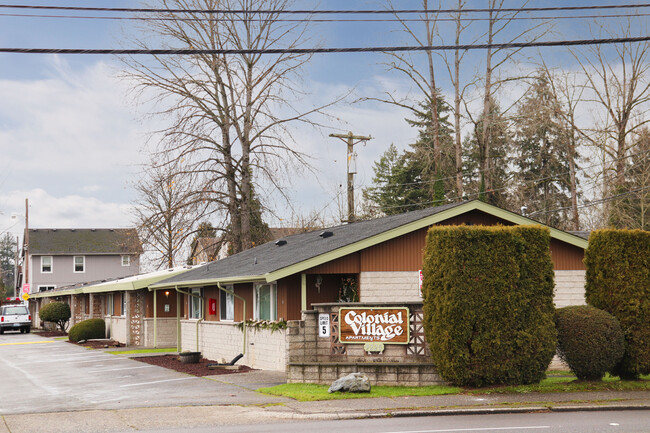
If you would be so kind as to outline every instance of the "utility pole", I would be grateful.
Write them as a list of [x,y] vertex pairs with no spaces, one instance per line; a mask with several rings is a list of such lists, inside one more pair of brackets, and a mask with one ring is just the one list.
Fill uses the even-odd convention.
[[[29,212],[28,197],[25,200],[25,221],[24,244],[25,242],[24,249],[24,282],[29,284],[29,219],[28,214],[29,216]],[[30,286],[29,293],[33,292],[32,291]]]
[[[372,139],[372,136],[357,136],[350,132],[347,134],[330,134],[329,137],[338,138],[347,143],[347,183],[348,217],[347,223],[351,223],[355,221],[354,198],[354,175],[356,172],[356,156],[354,153],[354,145]],[[354,163],[354,167],[351,168],[352,163]]]

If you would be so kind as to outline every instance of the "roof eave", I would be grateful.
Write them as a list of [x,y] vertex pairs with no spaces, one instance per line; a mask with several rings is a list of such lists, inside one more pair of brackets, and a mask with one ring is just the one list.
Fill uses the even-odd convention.
[[198,280],[192,280],[173,282],[161,283],[150,285],[147,290],[151,291],[166,289],[172,289],[176,287],[200,287],[219,284],[234,284],[254,282],[263,282],[274,281],[269,279],[264,275],[259,275],[255,276],[242,276],[218,278],[209,278]]

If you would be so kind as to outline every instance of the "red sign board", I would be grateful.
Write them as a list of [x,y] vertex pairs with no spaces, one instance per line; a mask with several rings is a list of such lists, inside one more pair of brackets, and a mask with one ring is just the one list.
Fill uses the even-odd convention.
[[30,291],[30,284],[28,283],[24,283],[22,287],[22,292],[25,293],[29,293]]
[[211,315],[216,315],[216,299],[210,298],[209,297],[208,302],[209,311],[208,314]]

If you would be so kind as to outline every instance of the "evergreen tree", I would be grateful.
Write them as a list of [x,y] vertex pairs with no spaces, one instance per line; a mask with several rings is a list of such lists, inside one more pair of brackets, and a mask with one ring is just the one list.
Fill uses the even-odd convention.
[[515,177],[516,185],[516,201],[519,206],[526,206],[528,214],[545,224],[564,229],[570,222],[568,210],[571,205],[568,145],[571,133],[563,121],[562,108],[554,97],[546,75],[540,74],[530,86],[519,107],[515,123],[515,140],[517,173]]
[[[479,145],[483,135],[483,128],[486,123],[486,116],[483,112],[474,125],[474,130],[472,136],[464,141],[464,160],[463,167],[466,198],[471,199],[478,198],[494,205],[508,209],[512,208],[510,193],[508,188],[510,183],[511,169],[509,162],[512,151],[512,139],[507,120],[501,112],[498,104],[493,100],[489,105],[491,110],[488,116],[490,125],[487,137],[490,143],[488,155],[484,155],[484,146]],[[487,170],[483,172],[479,169],[483,165],[487,166]],[[486,164],[481,164],[482,160],[487,160]],[[493,185],[488,190],[485,185]]]
[[15,262],[16,248],[17,244],[14,236],[7,232],[0,240],[0,296],[14,296],[14,284]]

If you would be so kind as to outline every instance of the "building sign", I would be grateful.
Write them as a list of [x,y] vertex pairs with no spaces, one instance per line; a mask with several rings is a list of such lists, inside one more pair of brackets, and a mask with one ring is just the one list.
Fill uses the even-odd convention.
[[319,337],[324,338],[330,337],[330,315],[328,314],[319,314],[318,320],[319,336]]
[[339,314],[339,338],[341,343],[357,343],[380,342],[386,344],[408,344],[409,340],[409,309],[405,307],[395,308],[359,308],[345,307],[340,309]]

